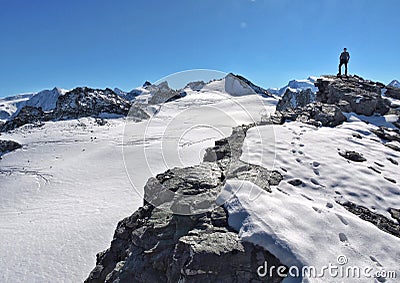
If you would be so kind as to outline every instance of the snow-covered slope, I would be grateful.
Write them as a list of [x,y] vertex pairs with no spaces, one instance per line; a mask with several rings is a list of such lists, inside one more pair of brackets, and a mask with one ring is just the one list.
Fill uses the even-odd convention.
[[[348,265],[363,268],[371,268],[370,276],[379,271],[399,271],[400,251],[400,239],[382,231],[372,224],[361,219],[337,203],[346,201],[361,204],[372,211],[392,219],[387,209],[393,207],[398,208],[400,201],[398,166],[386,158],[400,159],[399,153],[376,141],[369,129],[376,129],[378,124],[386,124],[393,117],[375,118],[359,117],[350,113],[349,121],[335,128],[317,128],[297,122],[287,123],[281,126],[264,126],[252,128],[247,134],[241,159],[246,162],[277,170],[284,176],[284,180],[269,194],[250,182],[229,181],[220,199],[221,204],[228,199],[226,206],[230,214],[229,223],[238,230],[241,237],[268,249],[288,266],[313,266],[319,271],[330,264],[341,266],[337,261],[340,256],[348,261]],[[337,151],[351,149],[361,153],[368,161],[361,163],[350,162],[339,155]],[[338,277],[334,278],[325,273],[325,278],[311,278],[311,282],[337,282],[339,278],[349,282],[365,282],[366,277],[354,278]],[[297,178],[299,185],[290,184]],[[367,124],[359,119],[371,121],[373,123]]]
[[68,90],[57,88],[56,87],[51,90],[44,90],[35,94],[28,100],[25,103],[21,104],[21,107],[25,106],[40,107],[41,107],[43,111],[50,111],[56,108],[56,103],[60,95],[64,95]]
[[5,120],[9,118],[19,109],[22,104],[31,98],[34,94],[33,93],[29,93],[27,94],[21,94],[9,97],[4,98],[0,98],[0,120]]
[[[118,221],[143,204],[141,191],[148,178],[175,166],[186,166],[200,163],[206,147],[212,146],[214,141],[230,134],[233,126],[250,123],[260,119],[261,113],[274,111],[276,101],[271,98],[262,98],[258,95],[248,95],[235,98],[227,93],[202,89],[198,91],[187,90],[187,96],[175,101],[164,104],[152,119],[138,123],[131,123],[121,118],[108,120],[106,125],[100,126],[94,118],[53,122],[47,122],[39,129],[27,125],[8,133],[2,133],[2,138],[18,141],[23,145],[22,149],[2,156],[0,174],[0,260],[0,282],[80,282],[86,278],[94,265],[96,253],[107,248],[111,240]],[[126,171],[138,191],[134,190],[127,175]]]
[[306,79],[302,80],[293,80],[289,81],[288,85],[285,86],[281,88],[269,88],[268,91],[276,95],[281,96],[285,93],[287,89],[291,90],[293,92],[299,92],[303,90],[310,89],[315,93],[317,89],[314,84],[317,79],[317,77],[316,77],[311,76]]
[[400,88],[400,82],[398,80],[394,80],[388,85],[390,86],[398,88]]
[[34,94],[26,94],[0,99],[0,119],[6,120],[18,114],[19,110],[25,106],[41,107],[43,111],[47,112],[52,110],[56,107],[56,103],[60,95],[64,95],[68,90],[58,88],[54,88],[51,90],[44,90]]

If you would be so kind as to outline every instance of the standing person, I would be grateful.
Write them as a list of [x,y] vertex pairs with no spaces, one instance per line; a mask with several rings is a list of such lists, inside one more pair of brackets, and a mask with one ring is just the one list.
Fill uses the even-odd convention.
[[344,48],[344,51],[341,53],[340,58],[339,71],[338,76],[341,76],[341,71],[342,65],[345,65],[345,75],[346,77],[348,73],[348,69],[347,67],[350,57],[349,53],[347,52],[347,48]]

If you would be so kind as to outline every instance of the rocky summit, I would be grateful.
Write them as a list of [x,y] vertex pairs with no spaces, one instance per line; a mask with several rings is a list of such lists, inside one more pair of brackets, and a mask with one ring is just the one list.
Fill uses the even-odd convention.
[[[367,80],[355,75],[346,77],[326,76],[322,76],[316,80],[315,85],[318,89],[315,95],[310,89],[294,92],[288,88],[277,104],[275,116],[263,118],[270,122],[281,124],[288,120],[295,121],[299,121],[318,126],[336,126],[346,121],[346,117],[342,114],[352,112],[358,114],[368,116],[376,114],[383,115],[389,112],[392,106],[390,101],[381,95],[388,91],[398,91],[395,87],[386,86],[381,83]],[[395,109],[393,111],[397,113]]]

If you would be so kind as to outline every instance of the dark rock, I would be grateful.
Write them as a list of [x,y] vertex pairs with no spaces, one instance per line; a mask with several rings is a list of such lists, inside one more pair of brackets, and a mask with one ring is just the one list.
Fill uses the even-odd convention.
[[383,115],[389,111],[389,106],[386,101],[382,98],[381,91],[385,86],[381,83],[369,81],[357,76],[350,76],[346,79],[338,78],[334,76],[324,76],[315,81],[315,86],[319,88],[316,97],[317,101],[325,103],[338,105],[343,112],[353,112],[364,115],[370,116],[376,113]]
[[288,88],[282,97],[279,101],[276,107],[277,112],[278,111],[282,111],[293,110],[297,108],[301,108],[315,101],[315,95],[310,89],[304,90],[300,92],[294,92],[289,90]]
[[320,126],[325,126],[334,127],[342,123],[347,120],[347,119],[340,110],[337,106],[317,102],[309,104],[304,107],[293,109],[289,108],[283,111],[277,111],[270,119],[271,122],[276,121],[282,124],[282,121],[298,121],[319,127]]
[[389,207],[388,211],[394,219],[396,219],[400,225],[400,209],[390,208]]
[[288,183],[294,186],[298,186],[303,185],[303,184],[302,180],[298,179],[292,179],[294,180],[289,180]]
[[363,162],[367,160],[359,153],[355,151],[340,151],[339,154],[340,155],[345,158],[352,161],[359,162]]
[[400,88],[392,87],[394,86],[386,86],[386,89],[385,96],[397,99],[400,99]]
[[145,84],[144,82],[143,87],[151,86],[152,85],[151,82],[147,81],[145,81]]
[[252,82],[240,75],[236,75],[231,73],[228,75],[231,75],[235,77],[241,81],[246,85],[248,86],[256,93],[266,97],[273,97],[272,93],[271,93],[267,90],[263,88],[252,83]]
[[390,182],[395,183],[397,183],[396,180],[392,179],[394,178],[386,177],[387,176],[383,177]]
[[9,131],[21,126],[27,124],[41,125],[43,121],[49,120],[50,116],[41,110],[43,109],[39,107],[40,108],[29,106],[24,106],[14,118],[6,122],[1,129],[1,131]]
[[0,158],[1,160],[1,156],[5,154],[20,148],[23,146],[14,141],[10,140],[0,140]]
[[353,133],[352,136],[359,139],[362,139],[362,136],[361,135],[357,133]]
[[99,89],[92,89],[85,87],[81,88],[77,88],[59,97],[53,115],[54,119],[72,119],[84,117],[97,117],[101,114],[114,114],[126,116],[130,109],[131,105],[132,104],[115,93],[110,89],[101,90]]
[[[343,206],[347,210],[360,217],[360,218],[373,224],[383,231],[397,237],[400,237],[400,225],[380,214],[375,213],[371,211],[367,208],[363,206],[358,205],[349,201],[343,202],[336,201],[337,203]],[[398,210],[390,210],[390,212],[394,218],[398,220]],[[392,213],[396,216],[395,218]]]
[[397,161],[390,157],[387,158],[392,164],[397,165],[398,165],[398,161]]

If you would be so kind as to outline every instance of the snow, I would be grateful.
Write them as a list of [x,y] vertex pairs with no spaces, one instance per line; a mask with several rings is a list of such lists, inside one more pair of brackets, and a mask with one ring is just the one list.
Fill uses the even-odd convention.
[[400,82],[398,80],[394,80],[388,85],[390,86],[398,88],[400,88]]
[[[243,148],[241,160],[279,171],[285,177],[278,188],[273,188],[273,193],[267,193],[252,183],[237,181],[229,181],[220,196],[220,203],[226,201],[225,205],[229,213],[229,222],[239,233],[242,238],[265,247],[278,257],[284,264],[297,266],[312,265],[319,269],[331,263],[337,264],[337,256],[346,255],[350,266],[370,267],[374,270],[399,271],[400,251],[400,239],[382,231],[372,224],[347,211],[334,201],[348,200],[364,206],[373,211],[392,219],[387,211],[388,207],[397,207],[400,202],[400,195],[398,167],[385,158],[389,157],[399,160],[400,154],[382,145],[377,137],[368,130],[378,125],[362,123],[361,118],[353,114],[349,121],[336,128],[316,128],[296,122],[287,123],[281,126],[263,126],[250,129],[247,134]],[[349,162],[338,154],[338,150],[354,150],[363,154],[367,161],[362,163]],[[294,179],[301,179],[304,185],[296,187],[287,182]],[[333,279],[314,279],[310,282],[338,282]],[[365,282],[365,278],[357,279],[353,278],[351,282]],[[359,133],[363,139],[353,138],[352,133]],[[396,184],[386,181],[385,176],[396,180]],[[381,174],[372,171],[369,166],[379,169]],[[389,121],[393,118],[388,116],[385,120]],[[373,259],[377,260],[382,266],[378,265]],[[384,165],[379,167],[375,162]]]
[[318,89],[314,84],[318,78],[318,77],[311,76],[306,79],[298,80],[292,80],[285,86],[281,88],[271,88],[267,90],[274,94],[279,96],[283,96],[287,89],[288,89],[293,92],[299,92],[303,90],[310,89],[314,93],[316,93]]
[[34,94],[29,93],[27,94],[21,94],[5,98],[0,98],[0,120],[6,120],[14,114],[20,107],[23,103],[31,98]]
[[81,282],[87,277],[94,266],[97,253],[109,247],[117,223],[137,209],[142,203],[143,187],[148,178],[171,167],[200,164],[205,148],[213,145],[214,141],[230,134],[233,126],[259,120],[262,113],[274,111],[276,100],[255,95],[235,97],[223,92],[202,90],[198,91],[188,91],[187,97],[162,105],[155,105],[159,110],[151,120],[133,124],[122,118],[108,119],[106,126],[98,126],[94,118],[44,123],[43,127],[24,126],[10,133],[2,133],[2,139],[12,139],[21,143],[23,148],[3,156],[0,165],[0,255],[0,282]]

